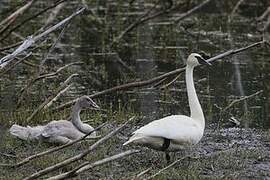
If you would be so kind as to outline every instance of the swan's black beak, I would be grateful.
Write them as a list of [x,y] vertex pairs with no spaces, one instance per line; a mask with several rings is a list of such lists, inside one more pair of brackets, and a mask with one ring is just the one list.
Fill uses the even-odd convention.
[[203,65],[207,65],[211,66],[212,64],[208,62],[203,58],[200,56],[196,56],[196,58],[197,58],[199,63]]

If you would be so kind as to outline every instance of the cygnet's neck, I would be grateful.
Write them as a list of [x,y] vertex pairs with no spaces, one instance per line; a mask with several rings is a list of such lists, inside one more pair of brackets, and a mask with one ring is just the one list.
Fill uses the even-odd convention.
[[78,102],[73,106],[71,116],[71,121],[76,128],[80,131],[85,134],[87,134],[93,130],[93,128],[90,128],[88,125],[83,123],[80,118],[80,113],[82,108],[80,106]]
[[194,84],[193,78],[193,74],[194,66],[192,65],[187,65],[186,68],[186,83],[188,96],[189,106],[190,106],[191,118],[197,121],[201,126],[204,130],[205,124],[204,115],[200,104],[197,96]]

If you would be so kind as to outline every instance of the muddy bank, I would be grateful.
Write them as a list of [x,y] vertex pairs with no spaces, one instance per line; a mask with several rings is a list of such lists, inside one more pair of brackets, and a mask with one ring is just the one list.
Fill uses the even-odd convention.
[[[213,130],[208,127],[202,140],[197,146],[184,152],[179,152],[172,155],[172,162],[178,159],[189,155],[191,158],[187,157],[172,167],[157,176],[156,179],[218,179],[222,178],[237,179],[268,179],[270,176],[270,137],[269,132],[253,129],[231,128]],[[138,154],[95,168],[80,175],[77,179],[83,179],[87,178],[96,179],[131,179],[141,172],[151,167],[151,169],[144,175],[140,178],[145,178],[154,174],[159,170],[167,166],[167,164],[163,153],[154,151],[146,148],[142,148],[142,152]],[[63,160],[71,156],[79,153],[86,149],[92,142],[84,142],[61,151],[47,156],[15,169],[10,169],[0,168],[0,179],[20,179],[41,169],[55,163]],[[25,157],[51,147],[50,145],[40,143],[36,144],[25,142],[12,138],[6,134],[2,140],[5,140],[5,145],[1,144],[0,152],[13,155],[9,157],[3,154],[0,155],[1,162],[11,163],[18,159]],[[86,160],[93,161],[116,154],[128,149],[135,148],[131,146],[123,147],[122,143],[127,139],[127,135],[136,127],[131,126],[126,128],[112,139],[103,145],[91,154],[87,156]],[[79,163],[75,163],[49,175],[47,177],[70,170]],[[103,134],[116,126],[110,125],[103,129]],[[215,127],[212,124],[211,128]]]

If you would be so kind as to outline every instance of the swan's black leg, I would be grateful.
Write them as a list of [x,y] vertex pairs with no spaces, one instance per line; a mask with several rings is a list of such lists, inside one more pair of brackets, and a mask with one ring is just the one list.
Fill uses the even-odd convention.
[[170,163],[171,159],[169,152],[165,152],[165,157],[168,165]]

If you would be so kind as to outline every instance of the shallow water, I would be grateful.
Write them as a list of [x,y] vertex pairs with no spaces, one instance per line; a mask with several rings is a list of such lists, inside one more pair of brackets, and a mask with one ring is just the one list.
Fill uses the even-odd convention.
[[[67,100],[82,94],[89,94],[132,81],[148,79],[183,66],[186,58],[190,52],[206,52],[210,57],[232,49],[240,48],[261,40],[263,35],[257,30],[260,25],[254,18],[260,15],[264,7],[262,3],[245,3],[239,8],[230,25],[228,23],[228,15],[231,11],[233,6],[229,3],[219,4],[212,3],[202,10],[177,24],[172,24],[172,17],[178,17],[178,12],[171,16],[162,16],[139,26],[125,35],[121,41],[110,49],[108,46],[114,37],[121,33],[126,27],[153,6],[152,2],[144,3],[139,1],[130,6],[123,1],[115,2],[98,1],[88,3],[99,18],[95,19],[88,14],[78,17],[69,25],[60,41],[47,60],[48,73],[54,68],[70,62],[83,61],[85,65],[72,67],[56,79],[51,79],[38,83],[30,89],[23,102],[23,107],[27,107],[30,112],[38,105],[65,79],[72,73],[79,73],[80,77],[63,98]],[[247,127],[270,128],[269,97],[270,76],[269,78],[270,52],[266,47],[258,47],[233,56],[214,62],[212,68],[202,67],[197,68],[194,77],[198,95],[208,123],[215,122],[221,122],[225,125],[232,116],[240,122],[241,126]],[[129,105],[135,111],[148,116],[152,119],[172,114],[189,114],[183,74],[176,82],[164,90],[157,88],[143,88],[101,96],[97,101],[102,104],[105,109],[113,105],[113,109],[118,110],[119,106],[129,109]],[[10,112],[19,111],[16,106],[20,90],[37,70],[26,65],[22,65],[17,67],[4,76],[0,77],[0,105],[2,116],[8,116]],[[44,22],[43,15],[19,30],[21,36],[26,37],[34,33]],[[223,113],[220,113],[220,109],[224,109],[233,101],[243,96],[254,94],[260,90],[264,91],[258,95],[236,104]],[[56,22],[75,11],[76,3],[72,2],[66,6]],[[38,65],[46,52],[44,45],[39,51],[33,51],[35,55],[30,61]],[[1,13],[1,20],[9,14],[9,10],[17,6],[10,4],[6,4]],[[30,10],[31,14],[47,5],[40,3]],[[52,35],[46,43],[51,44],[58,35]],[[7,46],[7,41],[0,46]],[[128,66],[119,63],[121,60]],[[98,24],[99,20],[105,24]]]

